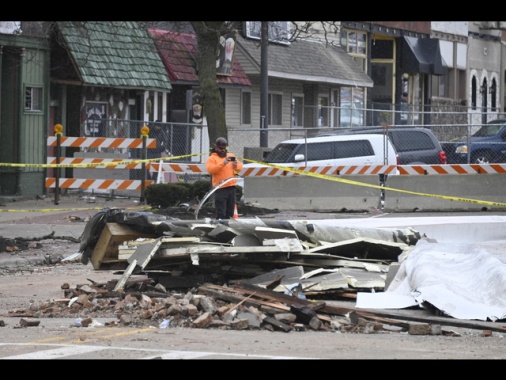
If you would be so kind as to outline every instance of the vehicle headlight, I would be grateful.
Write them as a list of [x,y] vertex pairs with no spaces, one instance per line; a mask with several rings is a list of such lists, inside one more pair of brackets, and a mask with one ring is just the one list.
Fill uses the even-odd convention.
[[457,147],[455,152],[461,154],[467,154],[468,151],[467,146],[468,145],[462,145]]

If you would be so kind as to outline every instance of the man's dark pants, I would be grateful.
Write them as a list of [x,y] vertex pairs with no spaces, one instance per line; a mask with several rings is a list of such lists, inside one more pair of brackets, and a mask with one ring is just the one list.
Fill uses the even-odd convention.
[[216,214],[216,219],[228,219],[233,218],[235,206],[235,202],[236,192],[235,186],[229,186],[216,190],[214,195],[214,199]]

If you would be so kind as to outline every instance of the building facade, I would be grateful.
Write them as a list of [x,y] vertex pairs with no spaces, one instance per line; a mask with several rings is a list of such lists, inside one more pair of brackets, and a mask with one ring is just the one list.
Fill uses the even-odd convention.
[[[45,139],[47,134],[48,126],[49,85],[49,59],[50,55],[48,41],[42,36],[45,32],[42,23],[33,23],[30,28],[23,28],[21,22],[0,22],[0,161],[5,164],[0,169],[0,194],[4,195],[29,194],[40,194],[44,192],[44,168],[35,165],[45,163],[46,157]],[[14,164],[19,166],[8,165]]]
[[[503,115],[506,109],[505,90],[506,51],[504,46],[506,22],[429,22],[346,21],[334,23],[335,31],[324,37],[316,22],[310,37],[291,41],[287,38],[288,22],[273,22],[269,31],[268,49],[263,53],[261,43],[261,22],[243,22],[235,37],[225,36],[217,58],[217,80],[224,106],[231,150],[241,155],[259,157],[283,139],[300,137],[300,130],[352,127],[366,125],[430,125],[440,139],[448,139],[451,125],[478,125]],[[43,193],[46,170],[36,165],[46,162],[49,152],[45,142],[56,123],[63,124],[65,136],[138,137],[140,125],[150,122],[180,123],[205,127],[205,103],[198,95],[198,72],[194,58],[198,51],[194,35],[182,33],[172,34],[166,47],[155,42],[162,32],[146,29],[138,22],[0,22],[0,156],[3,163],[13,163],[18,166],[3,165],[0,169],[0,195],[26,195]],[[202,153],[208,150],[209,142],[202,137],[199,145]],[[267,89],[267,113],[262,108],[265,85]],[[266,73],[262,61],[264,53],[267,57]],[[268,133],[268,128],[284,131],[274,134]],[[178,51],[186,54],[175,60]]]

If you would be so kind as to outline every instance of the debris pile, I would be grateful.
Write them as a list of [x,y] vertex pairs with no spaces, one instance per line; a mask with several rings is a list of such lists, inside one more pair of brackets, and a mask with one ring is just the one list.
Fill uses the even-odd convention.
[[287,285],[300,281],[305,292],[325,294],[347,292],[356,290],[383,291],[390,264],[399,262],[399,257],[408,252],[422,236],[412,229],[385,228],[379,229],[365,228],[337,227],[318,222],[274,220],[257,218],[221,221],[209,219],[199,220],[181,220],[149,213],[126,213],[121,210],[102,215],[110,215],[111,219],[101,217],[100,223],[93,224],[94,217],[86,227],[81,244],[81,252],[87,256],[82,262],[91,262],[95,270],[124,270],[124,275],[115,290],[120,290],[122,285],[132,274],[145,274],[168,289],[193,288],[205,283],[228,284],[268,274],[266,279],[257,279],[255,284],[262,285],[262,281],[268,281],[271,272],[284,270],[283,279],[276,291],[284,292]]
[[[344,227],[321,221],[303,221],[271,220],[258,218],[223,221],[211,220],[184,220],[148,213],[126,213],[122,210],[116,210],[90,223],[85,240],[81,239],[81,248],[90,254],[89,261],[95,270],[114,269],[122,278],[104,283],[93,282],[73,288],[66,284],[62,288],[64,296],[60,299],[31,304],[28,309],[8,312],[10,317],[18,316],[30,321],[37,318],[66,317],[76,318],[75,327],[95,326],[94,318],[112,318],[106,325],[113,326],[218,328],[223,329],[266,329],[274,331],[329,331],[375,333],[398,331],[414,334],[456,334],[442,329],[442,325],[506,332],[503,326],[457,320],[438,315],[409,316],[399,311],[372,310],[343,305],[365,293],[378,293],[385,290],[400,264],[410,260],[417,248],[430,240],[413,229]],[[439,312],[426,304],[428,313]]]
[[79,285],[73,289],[67,284],[62,285],[64,297],[56,300],[33,303],[29,308],[10,311],[8,317],[21,317],[23,321],[34,321],[30,325],[19,324],[23,327],[38,325],[37,318],[67,317],[74,318],[79,321],[72,327],[86,327],[95,325],[94,318],[111,318],[105,326],[160,327],[215,328],[227,330],[236,330],[261,329],[286,332],[297,331],[334,331],[354,333],[379,333],[420,331],[422,325],[427,334],[442,334],[441,329],[428,324],[420,324],[416,329],[411,324],[390,319],[380,319],[369,313],[355,310],[351,308],[332,306],[323,301],[312,301],[290,294],[281,294],[274,291],[245,283],[233,287],[229,287],[207,284],[183,293],[175,291],[168,292],[158,284],[153,286],[153,281],[145,277],[128,280],[123,291],[118,292],[113,290],[117,281],[110,281],[106,283],[97,283],[90,280],[91,284]]
[[122,278],[102,284],[92,282],[72,289],[67,283],[62,288],[64,293],[61,299],[31,304],[28,310],[13,310],[8,316],[28,318],[79,317],[79,327],[90,326],[94,318],[110,317],[109,326],[160,326],[233,329],[264,329],[288,332],[303,330],[357,332],[405,331],[408,326],[392,326],[385,328],[383,323],[368,319],[352,308],[337,308],[317,300],[319,296],[346,295],[362,289],[383,290],[389,264],[421,238],[414,230],[387,230],[335,228],[313,224],[274,220],[248,219],[224,221],[206,220],[183,220],[145,212],[126,212],[121,209],[106,209],[98,213],[89,221],[81,238],[80,251],[85,257],[80,260],[84,263],[90,262],[95,269],[119,269]]

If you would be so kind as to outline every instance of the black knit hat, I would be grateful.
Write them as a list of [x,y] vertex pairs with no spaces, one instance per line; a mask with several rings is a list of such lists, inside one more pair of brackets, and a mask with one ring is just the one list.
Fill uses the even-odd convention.
[[222,137],[218,137],[215,142],[215,145],[219,147],[227,147],[228,145],[228,143],[226,139]]

